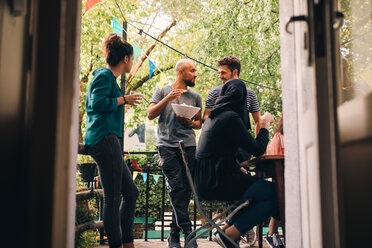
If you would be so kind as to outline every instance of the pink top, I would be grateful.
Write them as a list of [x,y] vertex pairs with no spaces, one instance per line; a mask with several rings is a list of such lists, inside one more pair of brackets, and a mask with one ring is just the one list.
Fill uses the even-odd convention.
[[275,133],[270,143],[268,144],[265,155],[284,155],[284,136],[280,132],[276,132],[278,133]]

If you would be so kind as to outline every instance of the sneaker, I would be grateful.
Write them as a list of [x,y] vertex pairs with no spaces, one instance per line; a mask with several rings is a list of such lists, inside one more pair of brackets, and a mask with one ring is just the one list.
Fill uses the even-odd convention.
[[285,248],[285,247],[280,238],[278,233],[275,233],[271,235],[267,234],[265,238],[266,243],[272,248]]
[[251,246],[254,246],[255,242],[256,242],[257,236],[253,228],[249,230],[246,235],[247,239],[247,243]]
[[235,246],[228,241],[223,235],[220,235],[220,233],[215,234],[217,235],[213,235],[212,240],[220,245],[221,247],[226,248],[235,248]]
[[239,247],[242,248],[250,248],[251,246],[248,242],[245,237],[242,236],[239,241]]
[[180,242],[180,238],[179,233],[172,233],[172,232],[168,235],[167,240],[167,247],[170,248],[181,248]]

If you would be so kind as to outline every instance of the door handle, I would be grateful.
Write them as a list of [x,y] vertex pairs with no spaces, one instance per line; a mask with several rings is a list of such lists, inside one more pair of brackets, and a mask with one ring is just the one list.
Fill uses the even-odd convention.
[[333,29],[336,30],[342,27],[342,26],[344,22],[344,14],[342,12],[336,11],[334,14],[334,18],[335,22],[333,24]]
[[311,31],[310,26],[309,19],[307,16],[303,15],[298,15],[300,16],[292,16],[288,22],[286,23],[285,30],[287,33],[292,34],[292,33],[293,32],[288,29],[290,24],[293,22],[297,22],[299,21],[306,22],[307,26],[307,33],[305,32],[305,37],[304,45],[305,45],[304,49],[307,50],[308,50],[308,66],[311,66],[312,62],[312,48],[310,43],[311,41]]
[[309,25],[307,16],[303,15],[298,15],[300,16],[292,16],[288,22],[286,24],[285,29],[287,33],[292,34],[291,30],[290,32],[288,28],[290,23],[298,21],[303,21],[307,23],[308,26],[308,23]]

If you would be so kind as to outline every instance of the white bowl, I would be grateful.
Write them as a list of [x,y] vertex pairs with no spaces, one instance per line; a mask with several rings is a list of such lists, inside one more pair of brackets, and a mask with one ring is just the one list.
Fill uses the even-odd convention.
[[190,119],[196,115],[200,110],[200,108],[199,107],[189,106],[191,105],[178,104],[172,103],[171,105],[173,109],[176,114],[177,115],[182,116],[186,118]]

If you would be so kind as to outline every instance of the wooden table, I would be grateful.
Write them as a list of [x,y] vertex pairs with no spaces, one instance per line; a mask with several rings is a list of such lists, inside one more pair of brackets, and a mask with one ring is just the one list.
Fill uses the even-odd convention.
[[[253,167],[256,174],[255,176],[261,178],[272,178],[276,185],[277,194],[280,216],[284,234],[285,229],[284,225],[285,221],[285,209],[284,186],[284,155],[264,155],[253,159],[249,161],[247,167],[251,168]],[[262,225],[259,225],[258,231],[259,243],[259,247],[262,248]]]

